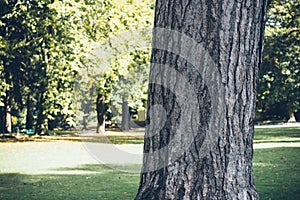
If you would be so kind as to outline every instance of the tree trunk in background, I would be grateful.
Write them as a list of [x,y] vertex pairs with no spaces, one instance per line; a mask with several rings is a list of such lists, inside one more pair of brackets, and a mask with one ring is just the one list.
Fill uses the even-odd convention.
[[46,98],[45,94],[47,90],[48,81],[45,77],[47,77],[47,70],[49,66],[48,59],[47,50],[49,46],[47,40],[43,40],[40,44],[40,50],[41,54],[40,55],[42,62],[39,67],[41,77],[44,77],[39,80],[39,84],[38,88],[39,94],[37,105],[38,114],[37,117],[35,134],[39,134],[39,135],[43,134],[47,134],[48,130],[48,120],[45,112],[46,112],[45,106]]
[[31,100],[30,95],[27,95],[27,100],[26,105],[27,109],[26,116],[26,129],[32,129],[34,125],[33,123],[34,119],[33,114],[33,107],[32,98]]
[[295,115],[296,122],[300,122],[300,110],[298,110],[298,111],[294,113],[294,117]]
[[35,134],[40,134],[38,135],[47,134],[48,130],[48,121],[44,112],[45,112],[44,103],[45,103],[44,94],[46,90],[45,88],[45,84],[42,82],[40,87],[41,87],[40,91],[41,91],[40,95],[38,99],[37,106],[38,115],[37,116],[36,125]]
[[130,129],[130,116],[128,103],[128,99],[125,97],[123,97],[122,102],[122,127],[121,125],[122,131],[126,131]]
[[6,114],[5,116],[5,107],[4,106],[0,106],[0,133],[5,133],[5,128],[6,130],[5,125],[5,120],[6,122],[5,118]]
[[88,120],[87,121],[88,115],[89,114],[84,113],[83,120],[82,124],[83,126],[82,130],[87,130]]
[[12,124],[11,111],[11,107],[8,105],[6,108],[6,132],[8,133],[12,133]]
[[4,106],[5,118],[5,132],[7,133],[11,133],[12,131],[12,124],[11,107],[11,98],[9,93],[10,93],[8,90],[7,95],[5,98],[5,103],[4,101],[5,107]]
[[97,102],[96,106],[97,114],[97,128],[96,133],[104,134],[105,132],[105,120],[106,106],[104,101],[105,99],[104,95],[100,94],[98,94],[97,97]]
[[144,142],[144,156],[139,189],[136,199],[199,199],[203,200],[220,199],[259,199],[254,184],[252,166],[254,125],[256,94],[256,84],[261,57],[265,8],[266,1],[262,0],[253,1],[249,0],[236,1],[232,0],[221,1],[203,0],[157,0],[156,5],[152,50],[146,132]]

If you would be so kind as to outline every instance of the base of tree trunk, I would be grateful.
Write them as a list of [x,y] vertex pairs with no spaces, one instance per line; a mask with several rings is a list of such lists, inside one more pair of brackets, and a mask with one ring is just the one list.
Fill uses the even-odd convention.
[[100,125],[98,124],[97,126],[96,133],[103,134],[105,134],[105,121]]

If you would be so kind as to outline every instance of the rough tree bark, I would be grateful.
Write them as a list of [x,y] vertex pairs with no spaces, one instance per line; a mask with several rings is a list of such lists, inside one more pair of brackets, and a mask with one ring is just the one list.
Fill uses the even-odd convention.
[[153,37],[150,77],[146,133],[144,141],[144,156],[139,189],[136,199],[233,199],[259,199],[254,184],[252,166],[254,125],[256,93],[256,82],[261,58],[266,0],[226,0],[222,1],[210,0],[157,0],[156,4]]

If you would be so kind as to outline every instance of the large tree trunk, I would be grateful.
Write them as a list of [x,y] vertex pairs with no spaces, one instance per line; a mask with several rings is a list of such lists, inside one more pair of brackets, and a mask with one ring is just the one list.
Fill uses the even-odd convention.
[[256,91],[256,83],[261,57],[265,4],[264,0],[253,1],[249,0],[236,1],[232,0],[221,1],[203,0],[157,0],[156,6],[152,58],[151,62],[147,122],[144,149],[144,157],[139,190],[136,199],[253,199],[259,199],[254,186],[252,167],[253,143]]

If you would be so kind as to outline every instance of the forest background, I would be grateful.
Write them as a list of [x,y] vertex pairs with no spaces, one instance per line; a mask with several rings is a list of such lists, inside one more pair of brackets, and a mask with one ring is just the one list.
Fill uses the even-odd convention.
[[[96,122],[97,132],[102,132],[106,120],[107,125],[116,125],[123,130],[129,130],[134,121],[136,125],[142,126],[145,119],[145,112],[147,105],[148,76],[150,63],[151,31],[153,24],[154,0],[113,0],[109,1],[95,0],[25,0],[0,0],[0,133],[11,132],[17,132],[21,130],[33,130],[38,134],[45,134],[49,130],[63,130],[78,127],[84,129]],[[257,92],[257,112],[256,123],[263,123],[284,122],[294,119],[300,122],[300,69],[299,65],[300,57],[300,2],[296,0],[285,1],[269,0],[265,36],[265,44]]]

